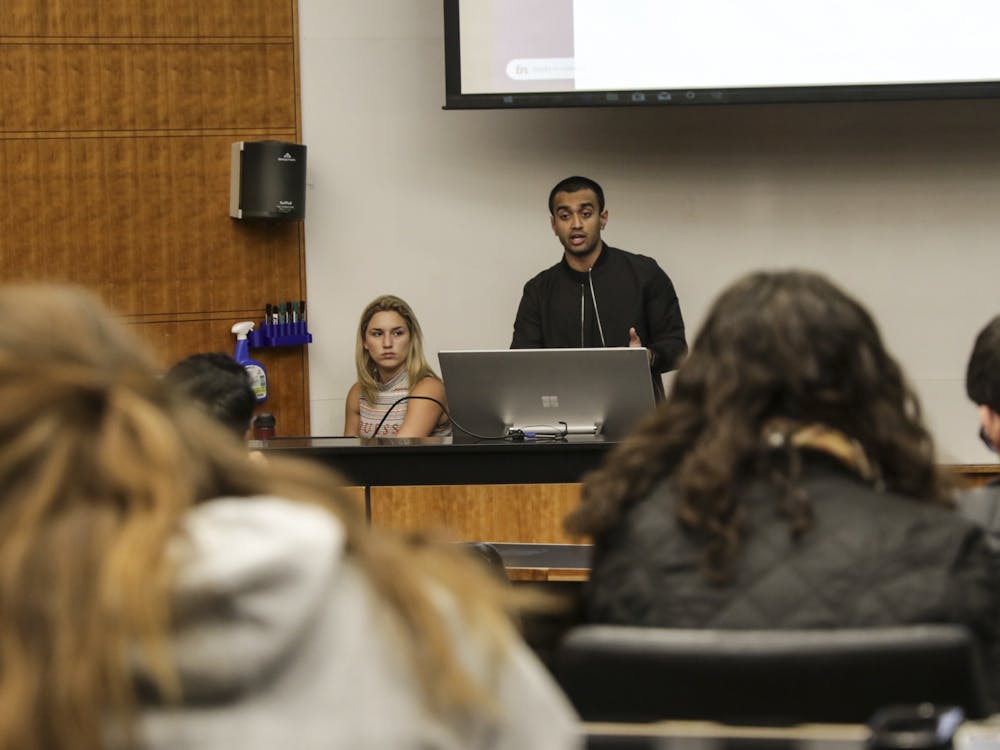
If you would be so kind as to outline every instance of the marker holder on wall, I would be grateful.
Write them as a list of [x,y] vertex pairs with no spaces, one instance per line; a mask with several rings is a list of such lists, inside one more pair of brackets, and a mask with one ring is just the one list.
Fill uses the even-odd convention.
[[278,347],[304,345],[311,343],[313,339],[312,334],[308,332],[305,320],[291,323],[273,323],[263,322],[248,334],[249,346],[253,348]]

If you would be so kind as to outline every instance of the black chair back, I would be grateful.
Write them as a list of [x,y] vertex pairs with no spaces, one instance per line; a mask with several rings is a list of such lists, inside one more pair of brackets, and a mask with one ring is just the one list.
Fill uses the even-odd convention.
[[980,718],[990,713],[976,640],[965,627],[954,625],[926,625],[863,629],[772,631],[697,630],[588,625],[574,628],[561,643],[554,660],[555,675],[585,721],[641,721],[675,719],[706,720],[748,724],[819,722],[865,723],[877,709],[890,705],[928,702],[962,707],[969,718]]

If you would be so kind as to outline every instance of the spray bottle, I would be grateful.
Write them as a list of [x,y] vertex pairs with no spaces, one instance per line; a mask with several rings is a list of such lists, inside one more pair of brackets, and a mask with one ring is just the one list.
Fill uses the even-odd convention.
[[267,377],[265,368],[261,363],[251,358],[249,354],[249,343],[247,339],[248,334],[254,327],[254,321],[238,322],[232,326],[231,332],[237,335],[234,355],[234,359],[245,368],[250,377],[251,384],[258,403],[265,401],[267,397]]

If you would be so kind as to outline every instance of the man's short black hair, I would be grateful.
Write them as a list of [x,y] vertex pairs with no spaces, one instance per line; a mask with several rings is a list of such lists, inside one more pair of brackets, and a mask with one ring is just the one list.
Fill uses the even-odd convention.
[[969,398],[978,405],[985,405],[1000,414],[1000,316],[996,316],[978,333],[968,364],[966,374],[966,390]]
[[562,192],[576,192],[588,189],[593,191],[597,197],[598,203],[598,213],[604,212],[605,199],[603,190],[599,184],[593,180],[580,176],[571,176],[562,180],[550,191],[548,203],[550,214],[554,214],[554,200],[557,193]]
[[165,376],[168,383],[182,393],[192,398],[200,404],[214,417],[243,439],[250,426],[256,401],[250,378],[244,367],[227,354],[219,352],[193,354],[175,364]]

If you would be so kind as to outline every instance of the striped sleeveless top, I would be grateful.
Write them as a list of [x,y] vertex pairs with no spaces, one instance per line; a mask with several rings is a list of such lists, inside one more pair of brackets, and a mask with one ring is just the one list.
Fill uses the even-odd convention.
[[[380,384],[375,404],[368,402],[362,393],[359,399],[360,415],[359,436],[363,438],[374,438],[374,431],[391,406],[401,398],[409,395],[410,387],[408,373],[404,369],[387,383]],[[404,401],[391,410],[379,430],[378,437],[393,437],[397,435],[405,419],[409,401]],[[446,436],[451,434],[450,421],[436,427],[430,436]]]

